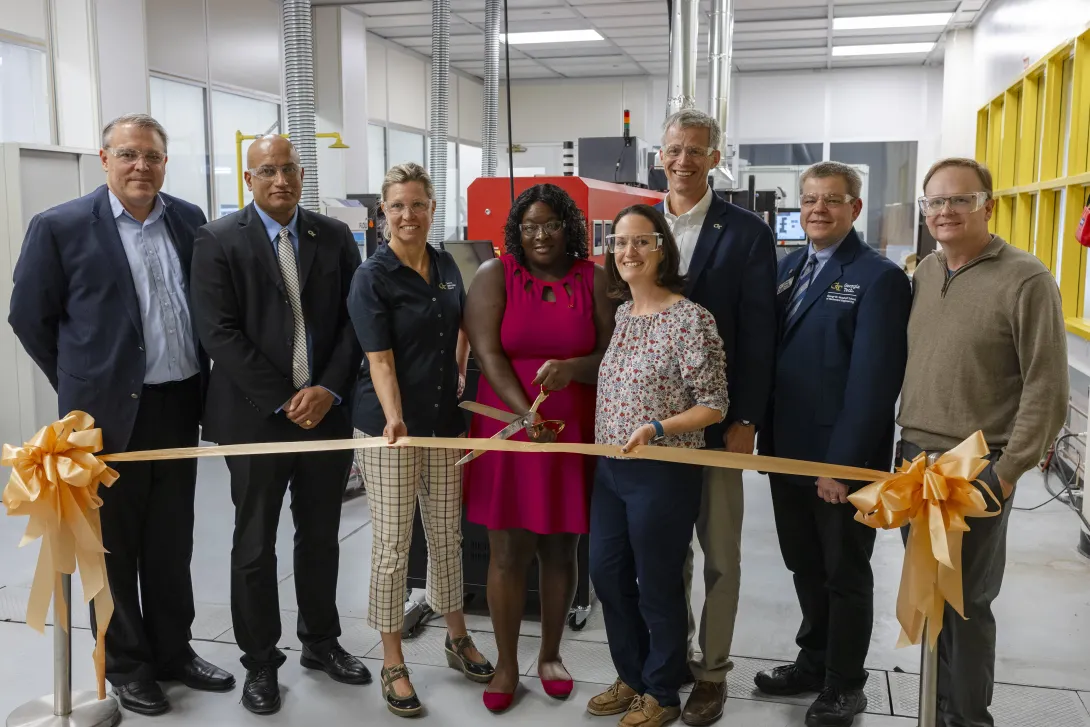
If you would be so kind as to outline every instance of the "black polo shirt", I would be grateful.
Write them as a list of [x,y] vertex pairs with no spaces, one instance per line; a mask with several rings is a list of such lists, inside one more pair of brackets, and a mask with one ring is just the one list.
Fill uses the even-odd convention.
[[[431,267],[430,284],[411,268],[404,265],[387,245],[383,245],[355,271],[348,299],[348,308],[356,334],[365,353],[392,350],[401,399],[403,418],[410,436],[457,436],[465,432],[465,421],[458,408],[458,370],[455,350],[466,296],[460,272],[451,254],[428,246]],[[364,356],[353,398],[353,426],[370,436],[380,436],[387,422],[370,375],[369,361]]]

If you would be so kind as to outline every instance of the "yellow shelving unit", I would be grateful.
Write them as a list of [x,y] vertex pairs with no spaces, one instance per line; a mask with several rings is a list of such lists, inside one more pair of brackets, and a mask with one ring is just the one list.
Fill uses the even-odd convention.
[[979,110],[977,120],[976,158],[991,168],[995,182],[996,209],[990,228],[1016,246],[1035,254],[1058,278],[1068,331],[1090,340],[1090,316],[1087,309],[1087,250],[1074,241],[1074,232],[1090,191],[1090,29],[1060,45],[1032,66],[1008,88]]

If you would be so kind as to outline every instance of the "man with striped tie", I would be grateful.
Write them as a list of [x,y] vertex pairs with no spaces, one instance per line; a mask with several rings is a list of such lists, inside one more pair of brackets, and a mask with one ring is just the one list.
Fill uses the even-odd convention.
[[[801,220],[810,244],[779,262],[777,296],[779,339],[769,426],[761,431],[760,453],[795,459],[888,470],[892,461],[895,406],[905,372],[911,292],[908,278],[900,268],[860,240],[852,225],[862,210],[861,176],[851,166],[825,161],[808,169],[801,177]],[[771,474],[771,493],[781,553],[793,578],[803,617],[796,639],[800,650],[795,663],[759,673],[754,680],[761,691],[775,696],[819,692],[806,717],[806,727],[847,727],[866,706],[864,663],[869,646],[873,613],[873,577],[869,564],[876,533],[853,519],[855,508],[846,500],[850,491],[865,484]]]
[[[344,402],[352,388],[362,356],[345,304],[353,275],[362,259],[347,225],[300,207],[304,170],[292,144],[278,135],[256,140],[248,150],[245,177],[255,203],[204,226],[197,235],[192,270],[192,303],[197,331],[213,362],[203,422],[204,439],[223,444],[351,438],[352,429]],[[295,528],[294,567],[302,664],[348,684],[364,684],[371,679],[365,666],[339,646],[340,624],[335,601],[339,560],[338,534],[341,502],[351,464],[351,451],[338,452],[227,457],[233,501],[236,509],[232,561],[231,596],[234,631],[247,674],[241,702],[251,712],[270,715],[281,707],[276,670],[286,659],[277,646],[281,633],[275,544],[283,496],[289,487]]]

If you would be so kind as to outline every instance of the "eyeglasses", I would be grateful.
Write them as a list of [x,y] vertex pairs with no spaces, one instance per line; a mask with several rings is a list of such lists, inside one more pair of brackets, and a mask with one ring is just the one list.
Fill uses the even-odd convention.
[[531,239],[536,238],[543,232],[548,236],[554,235],[563,228],[563,222],[559,220],[553,220],[541,225],[530,223],[520,224],[519,227],[523,236]]
[[982,191],[973,193],[945,196],[923,196],[918,199],[919,208],[926,217],[932,217],[940,215],[948,204],[951,211],[958,214],[969,214],[975,212],[985,205],[990,196],[988,192]]
[[123,163],[131,165],[135,165],[142,157],[149,166],[158,166],[164,163],[166,159],[166,155],[156,151],[142,152],[138,150],[126,148],[122,148],[112,149],[108,149],[109,153]]
[[717,149],[710,147],[697,147],[693,146],[685,147],[675,144],[661,148],[664,157],[673,159],[680,157],[683,151],[690,157],[707,157],[712,155]]
[[431,205],[430,201],[417,200],[408,205],[402,202],[382,203],[387,215],[395,215],[400,216],[405,214],[407,210],[411,208],[412,212],[416,215],[422,215],[430,211]]
[[856,198],[850,195],[831,194],[821,195],[807,194],[800,197],[800,204],[802,208],[812,208],[816,206],[819,200],[824,202],[826,208],[836,208],[854,201]]
[[661,246],[663,236],[659,233],[628,234],[613,234],[606,236],[605,243],[609,253],[624,252],[631,244],[638,252],[658,250]]
[[250,174],[264,180],[270,180],[275,178],[281,172],[285,178],[293,179],[299,175],[302,169],[298,164],[290,163],[281,166],[269,165],[263,165],[254,169],[249,169]]

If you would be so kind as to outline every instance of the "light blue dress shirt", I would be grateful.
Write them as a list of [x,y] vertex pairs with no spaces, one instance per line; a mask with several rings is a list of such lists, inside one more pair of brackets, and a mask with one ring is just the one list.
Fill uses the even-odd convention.
[[199,373],[200,367],[188,304],[186,280],[164,217],[165,207],[161,197],[157,196],[151,213],[142,224],[130,214],[113,192],[108,191],[111,208],[129,266],[138,300],[143,331],[146,362],[144,384],[155,384],[185,380]]
[[807,258],[811,255],[816,255],[815,269],[812,276],[811,280],[816,279],[827,262],[832,258],[836,251],[844,240],[842,238],[840,241],[821,250],[815,250],[812,242],[808,243]]
[[[298,225],[298,206],[294,211],[291,219],[285,227],[273,219],[254,202],[253,206],[262,222],[273,248],[274,256],[279,257],[279,240],[280,230],[287,227],[289,239],[296,257],[296,268],[299,272],[298,256],[299,248]],[[311,334],[304,321],[304,325],[306,332],[306,341],[309,372],[313,380],[313,362]],[[339,395],[325,387],[322,387],[332,394],[337,405],[342,401]],[[302,290],[302,281],[300,281],[300,293]]]

